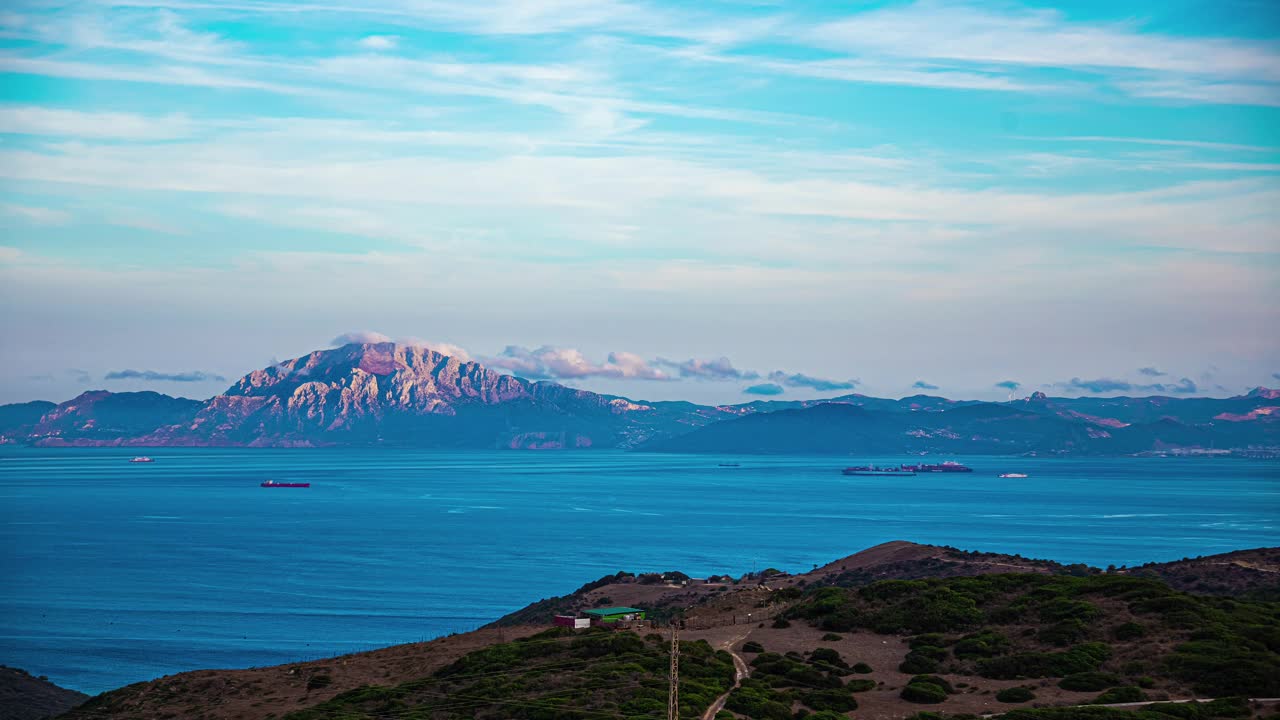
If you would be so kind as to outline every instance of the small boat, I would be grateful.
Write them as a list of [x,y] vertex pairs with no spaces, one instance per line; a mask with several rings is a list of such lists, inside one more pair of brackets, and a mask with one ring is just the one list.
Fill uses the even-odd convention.
[[740,467],[740,463],[719,463],[717,467],[726,468],[733,468]]
[[148,456],[136,456],[129,460],[130,463],[152,463],[156,461]]
[[1000,478],[1026,478],[1030,476],[1024,473],[1003,473],[998,476]]
[[311,483],[297,482],[277,482],[270,480],[268,480],[261,483],[260,487],[269,488],[309,488]]
[[844,468],[841,473],[848,476],[913,476],[916,474],[914,470],[904,466],[894,467],[858,466]]

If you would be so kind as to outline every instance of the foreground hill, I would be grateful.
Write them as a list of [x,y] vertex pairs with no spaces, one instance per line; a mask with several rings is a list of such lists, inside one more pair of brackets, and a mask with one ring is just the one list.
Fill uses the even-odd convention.
[[154,393],[91,391],[61,404],[39,402],[0,406],[0,442],[56,446],[387,446],[536,449],[587,448],[638,448],[678,452],[853,453],[857,454],[946,453],[1128,454],[1180,448],[1280,448],[1280,392],[1263,389],[1235,398],[1049,398],[1040,393],[1021,401],[986,403],[920,395],[894,400],[853,394],[822,401],[758,401],[739,405],[707,406],[684,402],[642,402],[506,375],[417,346],[373,342],[317,351],[243,376],[225,392],[204,402]]
[[[856,710],[859,717],[906,718],[923,709],[955,713],[997,713],[1018,709],[1008,720],[1092,717],[1110,720],[1204,720],[1274,712],[1274,706],[1223,702],[1199,708],[1148,707],[1140,717],[1115,709],[1104,715],[1032,707],[1242,695],[1256,698],[1280,696],[1280,604],[1177,591],[1152,575],[1211,565],[1271,569],[1278,550],[1266,549],[1107,572],[1085,566],[893,541],[795,576],[772,570],[742,577],[717,576],[697,581],[677,572],[609,575],[566,596],[544,600],[473,633],[319,661],[256,669],[184,673],[102,694],[65,718],[289,718],[293,720],[341,720],[498,718],[663,717],[665,705],[669,621],[681,625],[681,718],[698,718],[721,701],[725,717],[788,720],[808,712],[810,720],[834,720]],[[647,610],[659,625],[627,631],[574,631],[550,627],[552,616],[604,605],[629,605]],[[1271,578],[1253,589],[1280,590],[1280,580]]]
[[35,677],[20,669],[0,666],[0,718],[7,720],[42,720],[65,712],[83,703],[90,696],[58,686],[41,677]]

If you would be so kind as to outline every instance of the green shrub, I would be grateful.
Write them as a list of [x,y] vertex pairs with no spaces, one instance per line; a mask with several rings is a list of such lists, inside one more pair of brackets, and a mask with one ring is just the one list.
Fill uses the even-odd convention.
[[761,643],[754,641],[747,641],[742,648],[743,652],[756,654],[764,652],[764,648]]
[[846,712],[854,710],[858,707],[857,701],[845,689],[826,689],[801,693],[799,698],[802,703],[814,710],[830,710],[840,712]]
[[1084,622],[1075,618],[1065,619],[1038,630],[1037,637],[1042,642],[1063,647],[1083,639],[1087,636],[1088,629]]
[[1155,687],[1156,681],[1152,678],[1148,676],[1143,676],[1136,679],[1135,684],[1144,689],[1149,689]]
[[1024,653],[982,660],[978,664],[978,675],[995,679],[1015,679],[1027,677],[1060,677],[1071,674],[1097,669],[1100,664],[1110,657],[1110,648],[1105,644],[1093,642],[1077,645],[1064,652],[1044,653]]
[[911,674],[932,673],[938,671],[938,663],[931,658],[913,651],[907,654],[904,660],[899,666],[898,670],[901,672]]
[[845,686],[850,692],[864,692],[872,690],[877,687],[876,681],[868,679],[859,679],[851,679]]
[[1100,612],[1098,608],[1092,604],[1087,602],[1063,597],[1059,597],[1041,606],[1039,615],[1043,622],[1056,622],[1073,619],[1085,622],[1091,621],[1099,616]]
[[1231,696],[1268,697],[1280,696],[1280,657],[1275,652],[1255,649],[1242,639],[1227,641],[1195,641],[1184,643],[1174,648],[1174,652],[1166,659],[1166,665],[1176,677],[1192,684],[1196,691],[1205,695],[1223,697]]
[[810,653],[809,660],[812,663],[826,663],[837,667],[846,668],[847,664],[836,650],[829,648],[818,648]]
[[[848,720],[847,714],[829,710],[823,710],[803,716],[805,720]],[[800,717],[798,714],[796,717]]]
[[779,691],[754,678],[748,678],[728,697],[725,707],[727,710],[759,720],[792,720],[791,706],[793,699],[789,693]]
[[908,640],[908,645],[912,650],[926,646],[940,647],[947,644],[945,636],[940,633],[927,633],[913,637]]
[[948,694],[955,694],[955,689],[949,682],[942,678],[931,675],[916,675],[909,680],[908,684],[920,683],[931,684],[940,687]]
[[982,632],[968,635],[962,638],[954,644],[952,651],[956,658],[961,659],[985,658],[997,656],[1006,651],[1010,644],[1008,638],[999,632],[991,631]]
[[772,621],[771,627],[778,629],[783,629],[788,628],[792,625],[789,621],[782,617],[777,617]]
[[1058,686],[1064,690],[1092,692],[1100,691],[1120,684],[1121,680],[1118,676],[1108,673],[1092,671],[1069,674],[1059,682]]
[[309,677],[306,686],[307,690],[312,690],[324,688],[330,685],[333,679],[327,674],[316,674]]
[[855,673],[864,674],[869,674],[873,672],[872,666],[864,662],[858,662],[853,665],[852,669]]
[[1133,622],[1126,622],[1115,627],[1112,632],[1113,637],[1119,640],[1130,640],[1140,638],[1146,636],[1146,630],[1143,625]]
[[1107,690],[1094,699],[1093,703],[1100,704],[1108,704],[1138,702],[1145,700],[1146,696],[1141,689],[1135,686],[1122,686],[1112,688]]
[[1035,699],[1035,696],[1030,689],[1023,687],[1012,687],[999,691],[996,695],[997,700],[1004,703],[1021,703],[1028,702]]
[[943,648],[930,645],[920,645],[912,649],[912,652],[918,655],[922,655],[936,661],[940,662],[948,657],[949,651]]
[[947,693],[941,687],[928,683],[910,683],[903,688],[900,694],[901,698],[910,702],[933,704],[944,702],[947,698]]

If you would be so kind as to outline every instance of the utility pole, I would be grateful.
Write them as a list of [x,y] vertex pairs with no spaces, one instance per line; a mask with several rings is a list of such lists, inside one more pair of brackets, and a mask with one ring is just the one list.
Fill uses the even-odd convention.
[[679,673],[679,654],[678,625],[673,622],[671,629],[670,669],[669,678],[669,697],[667,719],[672,720],[679,720],[679,699],[678,695]]

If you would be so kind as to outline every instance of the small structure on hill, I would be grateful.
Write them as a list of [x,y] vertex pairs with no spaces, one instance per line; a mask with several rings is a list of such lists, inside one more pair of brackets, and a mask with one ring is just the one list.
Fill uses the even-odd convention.
[[582,612],[582,616],[566,615],[556,615],[553,619],[554,626],[578,629],[584,629],[590,627],[605,627],[613,629],[632,628],[646,621],[646,610],[629,607],[607,607],[586,610]]
[[584,614],[588,616],[592,625],[614,625],[620,623],[631,623],[645,620],[645,610],[629,607],[607,607],[585,610]]

